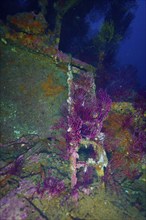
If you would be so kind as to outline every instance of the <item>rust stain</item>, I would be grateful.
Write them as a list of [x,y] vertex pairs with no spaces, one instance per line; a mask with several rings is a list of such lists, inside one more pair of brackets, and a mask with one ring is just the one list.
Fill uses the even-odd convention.
[[27,90],[25,85],[24,84],[20,84],[19,87],[20,92],[22,93],[26,93]]
[[4,186],[11,177],[12,175],[9,174],[7,175],[1,180],[0,181],[0,186]]
[[59,94],[65,90],[65,86],[58,85],[55,81],[58,81],[56,80],[52,76],[48,76],[47,80],[42,83],[41,86],[45,96],[54,96]]

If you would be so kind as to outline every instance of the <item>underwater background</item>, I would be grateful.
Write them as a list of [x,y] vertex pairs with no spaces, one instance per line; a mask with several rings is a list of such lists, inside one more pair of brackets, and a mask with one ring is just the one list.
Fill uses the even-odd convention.
[[0,1],[0,79],[1,83],[0,94],[1,108],[0,121],[1,125],[0,137],[0,220],[7,220],[112,220],[146,220],[146,27],[146,0],[12,0]]

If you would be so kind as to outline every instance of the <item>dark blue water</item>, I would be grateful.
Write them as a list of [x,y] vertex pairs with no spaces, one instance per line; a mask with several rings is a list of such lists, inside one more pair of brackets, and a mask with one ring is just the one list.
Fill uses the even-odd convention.
[[129,36],[126,37],[121,44],[118,51],[117,56],[118,63],[120,63],[120,65],[132,64],[133,65],[137,68],[138,72],[138,80],[141,86],[146,86],[146,27],[146,1],[144,0],[139,0],[138,3],[138,7],[136,11],[135,12],[135,17],[131,24],[129,28],[130,30]]

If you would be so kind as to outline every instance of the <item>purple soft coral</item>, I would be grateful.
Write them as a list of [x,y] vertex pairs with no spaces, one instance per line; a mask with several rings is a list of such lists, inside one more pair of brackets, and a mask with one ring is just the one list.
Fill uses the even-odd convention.
[[49,177],[45,178],[42,184],[42,188],[40,183],[39,182],[37,189],[37,193],[42,195],[43,196],[45,192],[49,194],[51,196],[57,196],[61,194],[65,189],[65,185],[63,181],[61,181],[54,177]]
[[22,154],[21,156],[19,156],[16,160],[0,170],[0,174],[3,175],[7,174],[14,175],[19,175],[21,171],[24,161],[24,158]]
[[[101,131],[103,122],[107,116],[111,106],[111,100],[107,94],[103,89],[99,90],[98,97],[96,97],[95,88],[94,77],[92,73],[83,73],[83,72],[74,79],[71,66],[69,64],[68,69],[68,81],[67,79],[68,87],[68,97],[67,101],[68,105],[68,110],[66,123],[64,123],[64,127],[62,122],[61,124],[66,131],[65,137],[67,148],[66,147],[67,153],[67,158],[68,156],[70,161],[71,177],[71,188],[75,190],[77,183],[77,178],[76,174],[79,162],[78,164],[77,160],[79,159],[78,149],[82,139],[86,139],[94,141],[97,139]],[[76,200],[77,197],[76,190],[74,198]],[[66,127],[67,124],[67,129]]]
[[105,90],[101,89],[100,89],[97,95],[98,96],[97,99],[98,99],[97,104],[97,110],[98,116],[97,118],[99,122],[102,122],[107,116],[111,108],[111,106],[112,102],[110,98],[106,92]]

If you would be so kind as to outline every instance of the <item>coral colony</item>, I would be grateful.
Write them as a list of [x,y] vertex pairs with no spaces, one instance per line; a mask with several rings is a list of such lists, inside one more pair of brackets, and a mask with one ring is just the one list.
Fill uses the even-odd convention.
[[[107,158],[106,153],[102,145],[104,140],[104,133],[101,132],[103,122],[107,116],[110,110],[111,106],[111,100],[104,90],[99,90],[98,97],[96,98],[94,79],[92,74],[88,72],[89,73],[82,72],[80,76],[76,76],[76,79],[74,79],[72,68],[70,64],[68,66],[68,74],[67,72],[68,77],[67,81],[68,85],[68,97],[67,101],[68,105],[68,114],[67,118],[68,126],[66,137],[67,142],[70,156],[71,183],[71,188],[74,189],[77,183],[77,169],[83,167],[85,173],[89,166],[94,166],[98,171],[98,176],[104,176],[104,168],[107,166],[108,162]],[[95,155],[95,159],[89,157],[87,161],[80,161],[78,150],[82,144],[86,148],[92,146],[94,150]],[[78,195],[76,191],[74,194],[74,199],[77,200]]]

